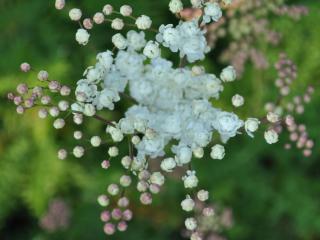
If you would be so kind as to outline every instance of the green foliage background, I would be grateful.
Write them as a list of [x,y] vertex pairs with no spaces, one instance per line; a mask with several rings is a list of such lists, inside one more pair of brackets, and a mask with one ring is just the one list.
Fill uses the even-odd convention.
[[[71,157],[65,161],[56,160],[56,151],[61,146],[72,146],[72,126],[56,133],[52,127],[52,120],[39,120],[35,111],[28,112],[24,117],[16,116],[14,107],[5,100],[5,94],[12,89],[21,81],[34,81],[35,75],[24,75],[18,72],[18,65],[24,61],[31,62],[36,69],[48,69],[52,77],[65,83],[74,84],[81,76],[83,70],[92,63],[97,52],[110,47],[111,29],[105,26],[93,30],[92,39],[87,48],[82,48],[73,40],[77,25],[68,21],[67,12],[59,12],[54,9],[54,1],[32,0],[0,0],[0,21],[1,25],[0,44],[0,93],[3,97],[0,101],[0,239],[34,239],[38,240],[73,239],[105,239],[99,217],[100,208],[96,205],[96,197],[105,190],[108,183],[118,178],[122,171],[117,162],[112,170],[105,172],[100,167],[100,163],[106,156],[105,148],[91,153],[85,158],[78,160]],[[214,201],[224,206],[232,207],[234,214],[234,227],[224,234],[229,239],[246,240],[250,239],[271,240],[313,240],[320,239],[320,196],[319,121],[320,95],[317,89],[312,102],[308,105],[305,113],[299,118],[308,125],[310,134],[316,143],[314,154],[310,159],[303,158],[298,150],[285,151],[282,146],[283,142],[275,146],[267,146],[260,132],[253,141],[244,135],[231,140],[227,148],[227,157],[222,161],[213,161],[206,159],[195,161],[195,168],[198,172],[202,186],[210,190]],[[284,51],[296,62],[299,70],[298,80],[294,84],[294,93],[302,93],[308,84],[319,85],[320,75],[320,5],[319,1],[299,1],[310,7],[311,13],[299,22],[294,22],[286,18],[272,18],[272,25],[283,34],[283,41],[277,48],[260,45],[271,62],[275,61],[279,52]],[[160,240],[167,239],[181,239],[180,233],[183,223],[183,213],[178,206],[184,194],[181,182],[171,178],[166,187],[151,207],[140,207],[135,195],[133,206],[136,215],[127,233],[117,235],[109,239],[139,240],[144,239]],[[253,70],[249,64],[245,75],[239,82],[229,85],[223,95],[220,105],[230,110],[230,97],[236,93],[246,95],[246,106],[238,113],[243,116],[254,116],[263,114],[262,107],[264,102],[273,99],[276,93],[273,83],[276,73],[272,68],[267,71]],[[51,199],[62,196],[67,202],[73,211],[71,225],[66,231],[49,234],[40,229],[37,221],[45,212]],[[154,19],[155,25],[176,21],[167,10],[168,1],[126,0],[134,7],[136,15],[146,13]],[[90,16],[107,2],[100,0],[70,0],[70,4],[86,10]],[[217,65],[215,59],[215,51],[205,63],[207,69],[217,73],[223,66]],[[105,130],[97,122],[91,121],[85,124],[89,135]],[[107,0],[113,5],[119,7],[122,1],[116,0]]]

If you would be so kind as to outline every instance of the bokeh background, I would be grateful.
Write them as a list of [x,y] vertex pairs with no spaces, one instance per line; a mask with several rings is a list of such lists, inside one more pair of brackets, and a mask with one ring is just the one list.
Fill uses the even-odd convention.
[[[74,84],[81,76],[84,69],[94,62],[96,53],[111,47],[110,40],[112,32],[109,26],[98,27],[93,30],[91,42],[87,48],[80,47],[73,39],[78,24],[70,22],[66,11],[60,12],[54,9],[54,1],[32,0],[0,0],[0,20],[1,24],[0,45],[0,105],[0,240],[32,239],[37,240],[106,239],[102,229],[103,224],[99,220],[100,208],[96,202],[97,196],[105,191],[107,184],[118,179],[122,171],[116,159],[112,169],[107,172],[101,169],[100,163],[106,156],[106,149],[100,149],[79,160],[71,157],[64,161],[57,160],[56,151],[62,146],[73,147],[72,132],[75,128],[70,126],[61,131],[55,131],[52,126],[52,120],[38,120],[36,111],[31,111],[22,117],[15,114],[15,107],[5,99],[5,95],[21,81],[34,81],[36,74],[24,75],[19,72],[19,64],[24,61],[30,62],[36,69],[47,69],[53,78],[69,84]],[[227,156],[223,161],[199,160],[194,163],[203,187],[209,189],[214,202],[220,206],[232,209],[233,217],[233,227],[220,234],[229,239],[246,240],[250,239],[269,240],[315,240],[320,239],[320,184],[319,123],[320,95],[317,88],[312,101],[306,108],[305,113],[298,118],[307,125],[311,136],[315,141],[314,154],[309,158],[303,157],[300,151],[295,149],[289,151],[283,150],[283,145],[288,136],[284,133],[279,144],[271,146],[266,144],[261,133],[257,134],[254,140],[243,135],[231,140],[227,147]],[[262,43],[258,46],[266,55],[270,63],[275,62],[280,51],[285,51],[298,67],[298,78],[293,85],[293,94],[301,94],[309,84],[318,86],[320,78],[320,2],[312,0],[286,2],[304,4],[310,8],[310,13],[297,23],[285,17],[270,17],[271,25],[283,35],[282,43],[276,48]],[[150,239],[154,240],[181,239],[184,215],[179,206],[184,193],[181,181],[174,178],[169,178],[165,188],[155,200],[153,206],[142,207],[138,202],[138,196],[132,193],[134,213],[135,217],[127,232],[107,238],[133,240]],[[243,76],[239,82],[227,86],[219,105],[230,111],[230,97],[236,93],[246,95],[246,105],[236,113],[242,116],[258,116],[263,114],[263,104],[275,98],[276,92],[274,82],[277,72],[272,68],[263,71],[254,69],[249,62]],[[144,13],[152,17],[155,25],[177,21],[167,10],[168,1],[126,0],[134,7],[135,15]],[[70,213],[70,221],[65,229],[54,232],[48,232],[40,226],[39,222],[47,213],[52,202],[67,215]],[[86,11],[86,15],[91,15],[107,3],[120,7],[122,0],[84,0],[70,1],[70,6],[74,5]],[[208,71],[218,73],[223,66],[216,61],[216,55],[222,50],[217,47],[204,63]],[[104,133],[103,127],[95,120],[86,122],[87,133],[92,135],[98,132]],[[113,116],[119,117],[121,111],[127,106],[123,105]]]

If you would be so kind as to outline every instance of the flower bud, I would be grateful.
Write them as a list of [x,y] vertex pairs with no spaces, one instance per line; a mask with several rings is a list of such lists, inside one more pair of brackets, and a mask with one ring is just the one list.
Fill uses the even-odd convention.
[[118,194],[120,190],[117,184],[110,184],[107,189],[108,193],[113,196],[117,195]]
[[123,5],[122,7],[121,5],[120,12],[123,16],[130,16],[132,13],[132,7],[128,5]]
[[84,155],[85,149],[81,146],[76,146],[73,150],[73,154],[76,158],[80,158]]
[[193,210],[195,205],[195,201],[194,203],[193,198],[192,200],[188,194],[186,198],[187,199],[185,199],[181,202],[181,206],[184,211],[189,212]]
[[27,72],[31,70],[31,67],[29,63],[22,63],[20,66],[21,71],[23,72]]
[[81,19],[82,15],[82,13],[80,9],[74,8],[69,11],[69,16],[72,21],[79,21]]
[[269,144],[273,144],[277,142],[278,142],[278,133],[273,130],[269,130],[264,133],[264,137],[267,143]]
[[93,21],[97,24],[102,24],[104,21],[104,17],[103,13],[98,12],[96,13],[95,14],[93,18]]
[[223,82],[231,82],[235,80],[236,78],[236,71],[234,67],[233,66],[229,66],[225,68],[224,68],[221,73],[220,77]]
[[210,155],[212,159],[222,160],[224,158],[225,154],[225,149],[222,145],[218,144],[214,145],[211,149],[211,151]]

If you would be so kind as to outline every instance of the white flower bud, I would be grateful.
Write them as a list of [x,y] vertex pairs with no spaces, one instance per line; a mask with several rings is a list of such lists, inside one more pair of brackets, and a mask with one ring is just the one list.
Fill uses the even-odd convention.
[[85,115],[90,117],[95,115],[96,114],[96,110],[93,104],[85,104],[83,112],[84,114]]
[[188,194],[186,198],[187,199],[185,199],[181,202],[181,206],[184,211],[189,212],[193,210],[195,206],[195,201],[194,203],[193,198],[192,200]]
[[126,175],[122,175],[124,176],[121,176],[120,181],[120,185],[124,187],[126,187],[130,186],[132,181],[130,176]]
[[75,131],[74,133],[74,137],[76,140],[80,140],[83,136],[82,132],[80,131]]
[[48,116],[48,113],[46,109],[40,109],[38,112],[38,114],[39,118],[44,119]]
[[116,33],[118,34],[113,35],[112,39],[112,43],[119,49],[122,50],[126,48],[127,46],[127,41],[120,33]]
[[121,5],[120,12],[123,16],[130,16],[132,13],[132,7],[128,5],[123,5],[122,7]]
[[97,24],[102,24],[104,21],[104,17],[103,13],[97,12],[93,17],[93,21]]
[[60,149],[58,152],[58,157],[61,161],[62,160],[66,159],[68,154],[66,150],[64,149]]
[[225,154],[225,150],[224,146],[220,145],[221,144],[217,144],[215,145],[211,148],[211,152],[210,155],[212,159],[222,160],[224,158]]
[[121,160],[121,164],[122,164],[124,168],[128,169],[130,166],[132,161],[130,157],[128,156],[124,156]]
[[111,26],[112,28],[116,30],[122,30],[124,26],[124,23],[122,19],[116,18],[112,21]]
[[65,0],[56,0],[55,3],[55,8],[58,10],[62,10],[65,6]]
[[91,145],[94,147],[99,147],[101,144],[101,138],[98,136],[93,136],[90,141]]
[[258,129],[260,122],[258,119],[254,118],[248,118],[245,122],[245,130],[250,137],[253,137],[253,134],[252,133],[258,130]]
[[62,129],[65,125],[65,123],[64,119],[59,119],[61,118],[57,119],[56,119],[53,124],[54,128],[58,129]]
[[69,103],[67,101],[63,100],[59,102],[58,105],[58,106],[61,111],[65,111],[68,110],[69,106]]
[[85,151],[83,147],[81,146],[76,146],[73,150],[73,155],[77,158],[81,158],[84,154]]
[[151,184],[149,187],[150,192],[153,194],[158,194],[160,191],[160,186],[156,184]]
[[203,202],[208,200],[209,196],[209,192],[204,190],[200,190],[197,194],[198,199]]
[[159,43],[153,41],[149,41],[146,45],[143,51],[143,54],[149,58],[153,59],[154,58],[159,57],[161,53],[161,51],[159,47]]
[[278,122],[280,117],[279,116],[279,115],[273,112],[269,112],[267,115],[267,120],[272,123],[274,123]]
[[116,147],[114,146],[109,148],[108,153],[110,156],[110,157],[114,157],[118,156],[119,152],[119,149]]
[[109,4],[105,5],[103,8],[103,12],[106,16],[111,15],[113,11],[113,7]]
[[83,45],[87,45],[88,41],[89,43],[90,34],[86,31],[88,30],[82,29],[78,29],[76,35],[76,40],[79,44]]
[[151,19],[149,19],[151,18],[145,15],[140,15],[142,16],[138,17],[135,23],[136,23],[138,29],[145,30],[149,29],[151,27],[152,23]]
[[49,77],[49,76],[48,72],[44,70],[40,70],[42,71],[39,71],[38,76],[37,74],[38,80],[43,81],[47,81]]
[[49,114],[53,117],[57,117],[58,116],[60,112],[58,108],[56,107],[51,107],[49,110]]
[[139,181],[137,185],[137,189],[139,192],[143,192],[147,191],[147,190],[149,186],[147,182],[143,181]]
[[82,15],[82,13],[80,9],[74,8],[69,11],[69,16],[72,21],[79,21],[81,19]]
[[236,71],[234,67],[233,66],[229,66],[223,69],[221,74],[220,77],[222,81],[227,82],[231,82],[235,80],[236,78]]
[[187,218],[185,221],[185,225],[188,230],[193,231],[197,228],[197,224],[196,219],[192,218]]
[[193,149],[193,153],[195,157],[200,159],[201,158],[204,156],[204,149],[200,147]]
[[273,144],[277,142],[278,142],[279,137],[277,132],[273,130],[269,130],[264,133],[264,137],[267,143],[269,144]]
[[176,167],[176,163],[174,159],[172,158],[167,158],[162,161],[160,166],[162,170],[168,172],[172,172],[172,170]]
[[118,194],[120,190],[118,185],[116,184],[110,184],[107,189],[108,193],[113,196],[117,195]]
[[164,183],[165,179],[163,175],[159,172],[154,172],[150,177],[150,182],[154,184],[156,184],[160,186],[162,186]]
[[237,94],[232,97],[232,102],[233,106],[238,107],[242,106],[244,103],[244,99],[241,95]]
[[169,8],[171,12],[175,14],[178,13],[183,10],[183,5],[181,1],[182,0],[171,0],[169,4]]
[[108,206],[110,202],[109,198],[105,195],[100,195],[97,200],[99,205],[103,207],[107,207]]
[[136,136],[133,136],[131,140],[134,145],[138,145],[136,144],[140,143],[141,140],[140,137],[135,135]]

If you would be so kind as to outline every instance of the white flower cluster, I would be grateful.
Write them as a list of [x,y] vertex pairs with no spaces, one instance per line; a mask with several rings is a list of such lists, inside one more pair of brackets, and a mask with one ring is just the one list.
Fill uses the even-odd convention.
[[210,50],[207,44],[205,36],[205,31],[200,29],[198,20],[192,20],[194,21],[181,22],[174,28],[172,24],[166,25],[160,25],[159,32],[156,37],[156,40],[164,46],[168,48],[173,52],[179,52],[181,57],[186,56],[187,60],[192,63],[198,60],[203,60],[205,56]]

